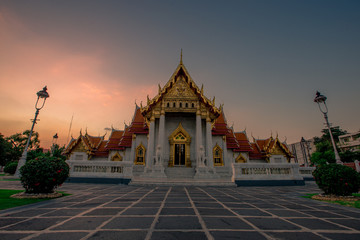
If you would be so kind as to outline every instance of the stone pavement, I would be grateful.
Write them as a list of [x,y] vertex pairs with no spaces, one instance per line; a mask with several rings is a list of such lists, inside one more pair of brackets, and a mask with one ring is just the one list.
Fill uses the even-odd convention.
[[[74,195],[21,207],[0,211],[0,240],[12,239],[67,239],[186,239],[292,239],[360,239],[360,213],[359,209],[352,208],[301,198],[306,193],[320,192],[314,183],[309,183],[305,186],[283,187],[179,187],[150,187],[118,185],[82,184],[66,183],[59,189]],[[21,188],[18,182],[10,182],[0,181],[0,188]]]

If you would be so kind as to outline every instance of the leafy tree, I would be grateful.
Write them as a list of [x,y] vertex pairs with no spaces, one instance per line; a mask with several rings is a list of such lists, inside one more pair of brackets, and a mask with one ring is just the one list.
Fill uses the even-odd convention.
[[[7,140],[11,142],[13,144],[13,148],[14,148],[22,153],[24,150],[28,139],[30,134],[30,130],[26,130],[22,133],[17,133],[7,138]],[[34,131],[32,134],[31,140],[30,141],[28,150],[36,149],[40,147],[39,133],[38,135],[38,133]]]
[[19,154],[13,147],[12,143],[7,140],[1,133],[0,136],[0,166],[4,166],[8,163],[12,161],[18,160],[21,154],[21,153]]
[[[314,152],[311,156],[311,160],[313,164],[319,165],[327,163],[335,163],[335,155],[333,149],[333,147],[328,129],[323,129],[322,131],[323,135],[320,137],[314,137],[314,141],[316,148],[316,152]],[[332,134],[334,138],[335,143],[339,143],[339,136],[346,134],[347,134],[347,131],[343,130],[338,126],[331,128]],[[350,161],[354,161],[353,156],[350,156],[350,154],[346,154],[348,160],[353,159]],[[338,148],[338,152],[340,152],[339,150]],[[340,155],[341,157],[341,152]]]

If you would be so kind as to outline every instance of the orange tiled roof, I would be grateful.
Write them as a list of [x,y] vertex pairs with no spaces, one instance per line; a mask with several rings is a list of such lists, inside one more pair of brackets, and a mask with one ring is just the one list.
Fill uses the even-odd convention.
[[125,125],[125,129],[123,134],[120,140],[118,145],[120,148],[121,149],[127,148],[131,147],[132,143],[132,135],[133,135],[130,131],[130,127],[126,126]]
[[132,122],[129,128],[129,132],[137,134],[148,134],[148,127],[143,116],[139,107],[137,106],[136,105],[135,111]]
[[262,153],[260,148],[258,144],[257,143],[256,141],[255,143],[251,143],[252,150],[253,151],[249,152],[249,159],[265,159],[265,157],[263,153]]
[[229,149],[233,149],[235,151],[239,151],[240,149],[239,143],[238,142],[236,138],[232,129],[230,128],[229,128],[227,133],[226,136],[226,140],[227,148]]
[[102,140],[99,145],[98,147],[94,152],[94,156],[108,156],[108,150],[106,148],[106,144],[109,142],[106,140]]
[[216,119],[212,130],[212,135],[226,135],[228,133],[228,129],[224,114],[225,113],[221,112],[220,116]]
[[120,143],[120,139],[122,138],[124,131],[123,131],[112,129],[112,131],[109,137],[109,139],[105,147],[106,149],[111,150],[120,150],[119,143]]
[[236,138],[238,143],[239,143],[239,151],[242,152],[251,152],[253,150],[250,143],[248,139],[245,131],[243,132],[236,132],[235,135]]

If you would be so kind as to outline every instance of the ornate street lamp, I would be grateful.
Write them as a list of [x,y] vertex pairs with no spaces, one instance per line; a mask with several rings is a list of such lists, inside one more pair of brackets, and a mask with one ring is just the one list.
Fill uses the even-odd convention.
[[[37,100],[35,106],[36,111],[35,113],[35,117],[33,120],[32,126],[30,132],[24,151],[20,159],[19,160],[17,168],[15,174],[16,178],[20,176],[20,168],[25,164],[27,155],[27,151],[30,143],[34,127],[34,126],[36,123],[39,112],[44,106],[46,100],[49,96],[49,94],[47,93],[47,89],[46,85],[43,89],[37,92]],[[40,103],[39,101],[40,99]],[[42,99],[42,103],[41,101]]]
[[318,105],[320,110],[323,114],[326,121],[326,125],[327,125],[332,143],[334,150],[335,157],[337,165],[338,164],[343,164],[338,153],[335,143],[331,130],[327,115],[328,111],[327,104],[326,106],[326,101],[327,97],[324,97],[326,96],[319,94],[321,93],[317,91],[316,94],[316,96],[314,100]]

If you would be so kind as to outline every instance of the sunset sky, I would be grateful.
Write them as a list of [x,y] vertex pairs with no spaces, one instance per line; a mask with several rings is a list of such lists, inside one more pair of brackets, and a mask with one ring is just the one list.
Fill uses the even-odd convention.
[[224,110],[229,126],[233,125],[236,131],[246,130],[249,137],[266,138],[277,133],[280,139],[292,143],[300,140],[302,136],[308,138],[321,135],[324,119],[313,100],[317,90],[328,97],[329,121],[352,133],[360,129],[360,1],[294,1],[290,0],[208,1],[137,1],[80,1],[34,1],[0,0],[0,133],[6,136],[29,129],[35,113],[36,92],[47,85],[50,96],[39,115],[40,120],[34,129],[40,133],[41,145],[46,148],[50,146],[53,134],[58,133],[60,145],[66,144],[70,123],[73,115],[71,135],[77,138],[81,128],[96,136],[105,134],[107,128],[124,129],[124,122],[130,123],[136,103],[146,102],[146,96],[154,97],[159,85],[164,86],[178,65],[182,48],[184,64],[197,85],[204,85],[204,94],[210,98],[216,97],[216,105],[224,104]]

